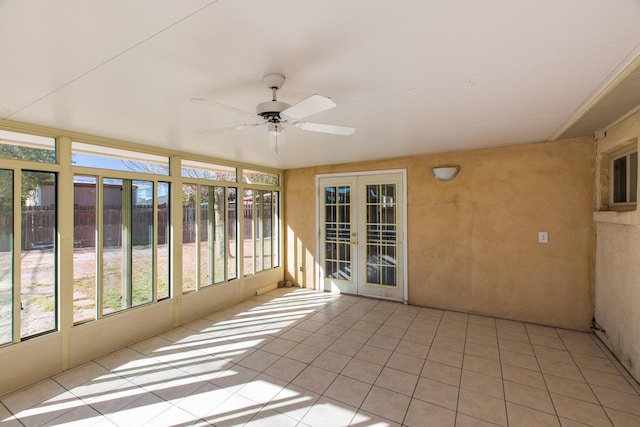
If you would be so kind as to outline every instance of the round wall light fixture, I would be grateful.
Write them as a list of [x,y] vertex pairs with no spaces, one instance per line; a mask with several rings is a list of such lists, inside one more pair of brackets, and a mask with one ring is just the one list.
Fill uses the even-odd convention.
[[432,172],[435,179],[441,181],[449,181],[455,178],[460,170],[460,166],[440,166],[438,167],[433,167]]

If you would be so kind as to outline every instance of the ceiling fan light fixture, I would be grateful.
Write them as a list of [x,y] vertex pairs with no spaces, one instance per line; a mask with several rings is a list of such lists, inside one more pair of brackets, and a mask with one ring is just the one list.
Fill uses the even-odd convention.
[[286,140],[284,130],[282,123],[276,122],[269,122],[268,125],[268,131],[270,146],[276,148],[285,144]]

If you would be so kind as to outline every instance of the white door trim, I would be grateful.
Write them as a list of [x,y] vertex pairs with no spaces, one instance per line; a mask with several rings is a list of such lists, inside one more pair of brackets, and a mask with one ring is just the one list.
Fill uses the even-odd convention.
[[403,266],[403,301],[406,305],[408,301],[408,260],[407,243],[409,236],[407,229],[407,208],[408,204],[407,197],[407,182],[406,169],[391,169],[383,170],[322,174],[315,175],[315,192],[316,196],[315,215],[315,237],[316,241],[315,250],[315,257],[316,271],[314,289],[324,291],[323,275],[324,269],[320,262],[321,256],[321,234],[320,219],[321,215],[320,210],[321,205],[320,184],[320,179],[325,178],[373,175],[396,174],[402,174],[403,197],[402,218],[403,228],[402,251],[404,255],[402,260]]

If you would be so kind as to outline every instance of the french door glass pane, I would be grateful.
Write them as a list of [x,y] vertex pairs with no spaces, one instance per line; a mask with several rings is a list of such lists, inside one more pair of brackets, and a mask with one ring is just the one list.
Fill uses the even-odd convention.
[[324,191],[325,193],[325,218],[324,222],[325,236],[325,277],[343,280],[351,280],[351,247],[350,243],[351,235],[351,213],[350,198],[351,186],[326,186]]
[[55,247],[56,225],[56,178],[54,173],[22,171],[22,220],[21,301],[22,312],[21,319],[21,337],[25,338],[56,329],[56,264]]
[[73,265],[74,285],[73,322],[78,323],[95,319],[96,313],[96,235],[97,181],[96,177],[74,176],[74,246]]
[[396,213],[396,184],[373,184],[367,186],[367,216],[366,220],[367,238],[367,284],[397,287],[397,265],[396,252],[397,236]]
[[13,239],[13,225],[14,221],[13,208],[13,171],[9,170],[0,170],[0,345],[13,341]]
[[197,239],[197,225],[196,221],[197,207],[197,185],[193,184],[183,184],[182,189],[183,231],[182,258],[182,289],[183,293],[191,292],[196,290],[196,276],[197,272],[196,263],[196,258],[197,249],[196,245]]

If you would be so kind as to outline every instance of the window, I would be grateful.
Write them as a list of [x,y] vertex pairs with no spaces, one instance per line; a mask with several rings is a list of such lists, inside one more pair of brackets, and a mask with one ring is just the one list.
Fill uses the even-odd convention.
[[[57,305],[56,300],[57,290],[56,267],[56,236],[57,232],[56,205],[57,186],[55,173],[39,171],[0,169],[0,338],[0,345],[14,341],[14,326],[19,318],[21,340],[56,330],[57,326],[56,315]],[[16,219],[13,213],[16,203],[20,203],[20,217]],[[18,298],[20,311],[15,313],[13,299]],[[17,252],[14,239],[16,235],[20,237]],[[18,186],[19,201],[14,198]],[[19,234],[14,235],[14,230],[19,230]],[[19,275],[15,270],[16,266],[19,270]]]
[[158,300],[170,297],[170,291],[169,287],[170,281],[170,271],[169,264],[170,256],[169,252],[170,242],[170,232],[169,197],[170,185],[166,182],[157,182],[157,189],[156,199],[157,211],[157,261],[156,265],[157,297]]
[[52,138],[0,130],[0,345],[19,341],[57,330],[57,258],[57,175],[56,140]]
[[[77,175],[74,178],[74,296],[73,315],[74,324],[96,319],[96,274],[98,253],[96,245],[98,180],[96,177]],[[122,223],[120,219],[122,212],[122,199],[119,195],[124,181],[104,179],[101,197],[107,204],[103,212],[103,245],[102,284],[107,287],[104,295],[109,301],[103,308],[104,314],[121,309],[122,294],[116,289],[123,282],[122,255]],[[140,283],[147,282],[141,286],[149,288],[152,281],[150,274],[152,257],[147,254],[153,250],[153,242],[144,235],[153,225],[150,221],[154,205],[147,199],[150,195],[141,188],[136,188],[137,200],[132,200],[132,232],[135,237],[131,246],[132,268],[140,267],[140,259],[146,259],[146,268],[132,273],[132,282],[125,278],[124,282],[140,295]],[[158,181],[155,202],[157,213],[157,262],[156,267],[157,299],[169,298],[169,183]],[[133,303],[150,302],[149,298],[141,300],[137,298]],[[147,187],[153,183],[144,183]]]
[[182,190],[183,212],[183,258],[182,287],[183,293],[191,292],[207,286],[232,280],[237,278],[237,221],[236,206],[237,188],[222,186],[195,184],[183,184]]
[[238,192],[236,188],[229,187],[227,190],[227,225],[226,229],[228,233],[227,272],[227,276],[229,280],[238,277],[238,265],[237,252],[238,248],[237,237],[238,230],[237,207],[237,196]]
[[272,229],[273,222],[272,199],[272,191],[262,191],[262,198],[261,221],[262,229],[260,234],[262,239],[262,265],[263,269],[270,269],[273,265],[272,261],[273,251],[272,244],[273,246]]
[[213,254],[210,248],[209,242],[213,225],[213,215],[209,215],[213,208],[213,204],[209,200],[209,186],[200,186],[200,202],[199,206],[200,210],[199,233],[199,251],[197,259],[199,259],[199,287],[207,286],[212,283],[213,269]]
[[0,345],[13,341],[13,228],[14,224],[13,205],[13,171],[0,169]]
[[612,207],[634,207],[637,202],[638,164],[638,156],[637,149],[633,149],[611,157],[609,168],[610,172],[610,202]]
[[236,169],[233,167],[206,163],[189,160],[182,160],[181,176],[187,178],[194,178],[218,181],[227,182],[236,182]]
[[[280,266],[280,191],[281,175],[276,171],[250,170],[228,165],[185,160],[180,163],[180,171],[173,169],[169,155],[153,154],[104,145],[73,141],[66,135],[59,141],[52,137],[0,130],[0,346],[21,341],[59,330],[69,318],[75,324],[98,320],[105,316],[171,297],[172,228],[181,224],[172,224],[170,195],[180,193],[171,189],[172,180],[182,182],[183,226],[182,253],[183,292],[193,291]],[[73,304],[59,304],[60,287],[72,295]],[[62,239],[62,244],[72,253],[61,253],[59,237],[61,233],[73,240]],[[72,271],[59,267],[72,264]]]
[[72,162],[74,166],[78,166],[149,174],[165,175],[169,175],[169,160],[167,156],[161,156],[129,150],[119,149],[84,143],[74,141],[72,144]]
[[249,184],[257,184],[272,185],[276,186],[279,185],[279,175],[274,173],[244,169],[243,172],[243,182]]
[[279,266],[279,191],[246,189],[244,195],[244,274],[248,275]]
[[2,130],[0,130],[0,158],[19,160],[25,160],[43,163],[56,163],[55,138],[37,136]]
[[74,289],[73,318],[74,324],[96,319],[96,244],[97,216],[96,212],[97,202],[97,178],[88,176],[74,176],[74,253],[73,257]]
[[253,274],[258,270],[254,270],[255,244],[253,237],[254,236],[256,227],[254,222],[255,214],[255,204],[254,191],[249,189],[244,190],[243,205],[244,227],[244,237],[243,241],[244,257],[243,271],[245,276]]
[[195,263],[197,259],[197,227],[197,190],[198,186],[195,184],[184,184],[182,188],[183,216],[183,228],[182,261],[182,289],[183,293],[194,291],[197,289],[196,283],[198,270]]
[[[72,142],[72,163],[75,168],[84,172],[74,174],[74,257],[73,262],[74,284],[73,321],[78,323],[94,320],[106,315],[170,297],[169,238],[170,184],[153,178],[149,174],[166,175],[169,169],[168,157],[150,155],[124,150]],[[86,170],[77,167],[111,170],[106,177],[98,171],[96,175],[84,175]]]
[[149,197],[153,198],[154,190],[154,183],[150,181],[123,179],[104,179],[103,184],[103,193],[112,193],[103,202],[103,223],[102,286],[103,294],[102,309],[105,314],[148,303],[153,300],[154,266],[154,255],[152,250],[154,242],[153,223],[153,205],[149,203]]
[[22,185],[21,195],[22,207],[21,300],[21,336],[24,338],[55,330],[56,326],[56,256],[55,252],[56,240],[56,174],[47,172],[33,171],[22,171],[21,177]]

